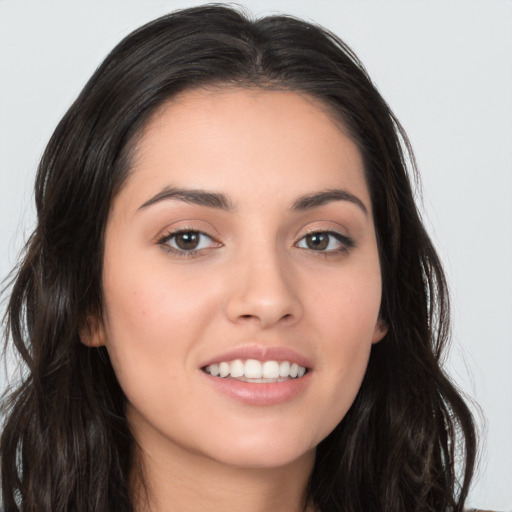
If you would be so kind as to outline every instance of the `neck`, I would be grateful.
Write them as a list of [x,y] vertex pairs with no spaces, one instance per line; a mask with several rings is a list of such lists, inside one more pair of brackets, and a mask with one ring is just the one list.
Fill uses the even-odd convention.
[[241,510],[248,512],[313,512],[312,508],[306,507],[306,489],[314,461],[314,451],[308,452],[291,463],[281,467],[261,468],[243,468],[226,465],[179,448],[174,448],[171,453],[154,452],[150,453],[139,448],[136,453],[132,482],[133,482],[135,510],[139,512],[167,512],[178,510],[182,512],[195,512],[201,510],[211,510],[220,511]]

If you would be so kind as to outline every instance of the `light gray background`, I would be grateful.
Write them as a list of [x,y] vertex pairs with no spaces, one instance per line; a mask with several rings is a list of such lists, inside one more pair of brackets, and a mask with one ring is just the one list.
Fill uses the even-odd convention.
[[[359,55],[379,88],[407,130],[416,152],[423,181],[423,207],[425,220],[445,264],[453,293],[454,345],[447,364],[456,382],[481,405],[485,421],[478,421],[486,443],[469,505],[502,510],[512,510],[512,233],[512,2],[508,0],[428,0],[375,1],[323,0],[241,0],[256,15],[283,12],[314,20],[340,35]],[[0,0],[0,277],[4,277],[15,262],[19,250],[34,221],[32,186],[36,165],[53,128],[101,60],[120,39],[142,23],[174,9],[203,3],[196,1],[84,1]],[[0,369],[0,385],[3,389],[5,374]]]

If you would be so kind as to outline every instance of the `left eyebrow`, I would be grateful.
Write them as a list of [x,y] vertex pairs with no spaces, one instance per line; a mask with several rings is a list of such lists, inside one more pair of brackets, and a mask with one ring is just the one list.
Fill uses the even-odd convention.
[[188,189],[172,187],[165,187],[164,189],[141,205],[138,209],[140,211],[156,203],[167,200],[176,200],[195,205],[229,211],[236,209],[229,198],[223,194],[214,192],[210,192],[198,189]]
[[328,189],[328,190],[299,197],[293,204],[291,208],[294,211],[301,211],[308,210],[319,207],[334,201],[347,201],[352,203],[359,207],[366,216],[368,214],[368,210],[362,201],[362,200],[353,194],[343,189]]

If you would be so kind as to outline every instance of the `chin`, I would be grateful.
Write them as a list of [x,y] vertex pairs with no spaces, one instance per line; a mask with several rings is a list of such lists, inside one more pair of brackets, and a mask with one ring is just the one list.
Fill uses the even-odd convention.
[[237,468],[277,468],[289,465],[300,459],[313,460],[315,452],[316,444],[307,442],[303,439],[294,439],[289,436],[281,436],[269,437],[267,433],[250,436],[238,436],[226,444],[212,444],[208,447],[209,457],[220,463]]

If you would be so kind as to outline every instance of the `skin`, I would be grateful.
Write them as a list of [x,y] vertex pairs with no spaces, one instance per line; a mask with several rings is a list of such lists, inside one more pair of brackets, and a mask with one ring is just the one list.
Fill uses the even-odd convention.
[[[106,345],[117,376],[128,400],[128,418],[138,446],[137,459],[144,471],[149,503],[139,494],[138,510],[167,511],[239,510],[250,511],[302,511],[306,484],[314,461],[315,447],[341,421],[355,398],[365,372],[371,347],[385,335],[386,327],[379,320],[381,277],[370,200],[359,149],[315,99],[295,93],[235,88],[187,91],[170,101],[152,118],[138,142],[130,176],[114,201],[106,228],[104,262],[104,318],[87,339],[91,346]],[[210,385],[200,365],[229,349],[243,346],[285,346],[298,352],[313,363],[305,391],[281,404],[251,406],[226,396]],[[141,208],[167,187],[194,189],[224,194],[232,207],[231,211],[188,203],[178,198],[156,200]],[[300,211],[290,209],[297,198],[335,188],[347,191],[363,204],[341,199]],[[181,252],[170,234],[180,228],[204,232],[197,253]],[[328,247],[321,250],[309,246],[311,232],[336,232],[352,241],[347,244],[328,234]]]

